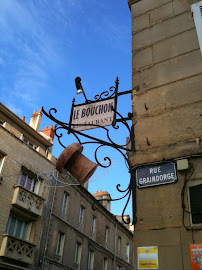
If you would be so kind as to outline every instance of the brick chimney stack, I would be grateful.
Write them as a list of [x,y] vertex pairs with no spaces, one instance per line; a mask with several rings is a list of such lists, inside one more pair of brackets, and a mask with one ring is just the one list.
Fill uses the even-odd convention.
[[44,134],[51,139],[53,140],[51,141],[53,141],[55,133],[53,127],[53,125],[50,125],[49,129],[48,127],[43,128],[45,129],[43,130],[42,130],[39,132]]
[[42,117],[42,111],[40,108],[39,112],[35,111],[34,112],[31,117],[29,125],[38,132],[39,130],[40,125]]

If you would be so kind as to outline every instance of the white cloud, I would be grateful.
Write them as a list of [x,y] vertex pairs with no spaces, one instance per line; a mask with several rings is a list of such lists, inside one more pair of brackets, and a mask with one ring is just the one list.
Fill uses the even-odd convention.
[[[44,23],[41,16],[44,11],[37,8],[30,0],[26,7],[25,2],[13,0],[0,0],[0,41],[4,46],[0,53],[0,64],[10,59],[11,65],[10,69],[13,69],[12,78],[13,80],[8,88],[9,95],[7,97],[11,101],[14,97],[32,107],[35,107],[37,102],[40,100],[40,95],[42,91],[47,91],[48,87],[51,70],[60,65],[61,57],[57,52],[56,43],[53,36],[51,36],[50,31]],[[62,12],[62,6],[59,11]]]

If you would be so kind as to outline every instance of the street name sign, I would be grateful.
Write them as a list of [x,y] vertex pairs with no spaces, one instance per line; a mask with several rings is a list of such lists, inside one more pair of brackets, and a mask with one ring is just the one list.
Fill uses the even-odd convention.
[[150,187],[153,186],[171,183],[177,182],[177,176],[176,172],[175,163],[170,162],[170,163],[161,164],[161,165],[152,166],[148,166],[137,169],[136,174],[136,179],[138,188]]

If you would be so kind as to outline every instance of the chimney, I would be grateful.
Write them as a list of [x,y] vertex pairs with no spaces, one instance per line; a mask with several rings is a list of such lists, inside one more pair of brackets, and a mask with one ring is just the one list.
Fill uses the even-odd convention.
[[40,131],[40,133],[42,133],[46,135],[47,136],[53,140],[51,141],[53,141],[55,133],[53,127],[53,125],[50,125],[49,129],[48,127],[45,127],[45,129]]
[[42,117],[42,111],[40,108],[39,112],[34,111],[34,112],[31,117],[29,125],[38,132],[39,130],[40,125]]
[[97,190],[95,194],[91,194],[99,201],[100,199],[100,202],[110,213],[111,209],[111,198],[110,194],[106,191],[103,191],[101,189],[99,193]]

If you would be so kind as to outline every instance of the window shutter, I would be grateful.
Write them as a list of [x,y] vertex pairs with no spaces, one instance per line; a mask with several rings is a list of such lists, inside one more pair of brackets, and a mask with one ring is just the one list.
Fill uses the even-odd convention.
[[195,23],[197,35],[198,36],[199,44],[201,52],[202,55],[202,1],[196,3],[191,6],[192,8],[193,15]]

